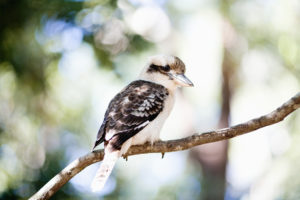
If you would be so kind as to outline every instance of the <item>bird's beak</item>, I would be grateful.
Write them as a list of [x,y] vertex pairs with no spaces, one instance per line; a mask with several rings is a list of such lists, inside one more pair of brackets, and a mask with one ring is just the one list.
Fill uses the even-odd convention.
[[171,78],[172,76],[178,84],[184,87],[192,87],[195,85],[183,74],[170,74]]

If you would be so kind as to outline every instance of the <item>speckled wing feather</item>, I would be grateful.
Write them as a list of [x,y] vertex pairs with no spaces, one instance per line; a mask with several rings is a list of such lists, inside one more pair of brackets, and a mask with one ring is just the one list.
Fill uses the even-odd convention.
[[150,122],[156,118],[162,110],[164,106],[164,101],[169,94],[167,89],[161,85],[146,81],[142,80],[138,80],[131,83],[124,89],[114,97],[110,103],[108,108],[105,114],[104,120],[97,135],[97,139],[95,143],[95,147],[104,141],[105,142],[109,141],[114,149],[120,150],[123,143],[143,129]]

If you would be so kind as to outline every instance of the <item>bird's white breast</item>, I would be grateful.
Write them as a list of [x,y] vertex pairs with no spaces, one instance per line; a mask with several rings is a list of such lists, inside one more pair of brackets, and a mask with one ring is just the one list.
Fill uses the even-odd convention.
[[175,99],[175,95],[173,91],[171,91],[166,99],[164,103],[164,107],[160,114],[143,129],[133,137],[129,139],[122,145],[121,154],[121,155],[125,154],[131,145],[134,145],[143,144],[146,142],[150,142],[152,143],[159,140],[160,138],[160,132],[164,123],[169,115],[173,107]]
[[170,113],[173,107],[174,103],[174,96],[173,92],[170,92],[169,96],[166,99],[164,103],[164,107],[160,114],[152,121],[142,130],[138,133],[132,138],[131,145],[143,144],[146,142],[150,142],[152,143],[160,139],[160,137],[159,139],[161,129],[163,125]]

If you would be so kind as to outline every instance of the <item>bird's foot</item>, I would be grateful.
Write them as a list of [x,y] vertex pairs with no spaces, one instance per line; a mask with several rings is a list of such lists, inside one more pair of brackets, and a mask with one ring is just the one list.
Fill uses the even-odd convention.
[[157,139],[151,142],[152,147],[153,145],[153,144],[158,142],[162,142],[163,141],[159,138],[160,139]]

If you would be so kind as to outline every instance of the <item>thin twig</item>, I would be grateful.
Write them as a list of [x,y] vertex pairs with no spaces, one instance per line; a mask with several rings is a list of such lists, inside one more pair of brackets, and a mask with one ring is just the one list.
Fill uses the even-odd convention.
[[[184,138],[175,140],[161,141],[156,142],[152,145],[148,143],[141,145],[132,146],[124,157],[133,155],[149,153],[161,153],[179,151],[185,150],[198,145],[229,139],[237,136],[257,130],[257,129],[277,123],[283,120],[287,116],[300,107],[300,93],[297,94],[281,106],[272,112],[268,114],[231,127],[208,132],[194,134],[194,135]],[[77,159],[71,163],[58,174],[54,177],[35,194],[29,200],[44,200],[48,199],[66,183],[74,176],[86,167],[103,159],[104,154],[104,150],[97,150],[97,151],[89,153]]]

